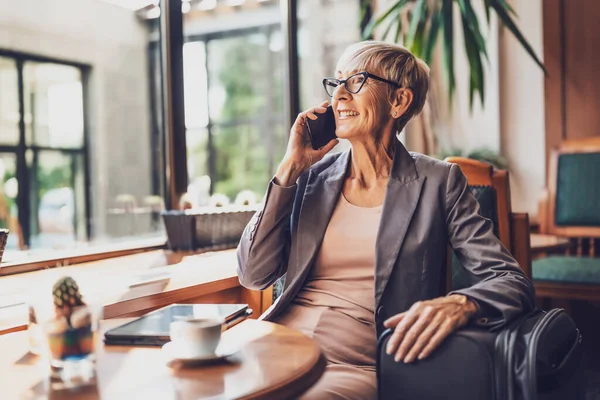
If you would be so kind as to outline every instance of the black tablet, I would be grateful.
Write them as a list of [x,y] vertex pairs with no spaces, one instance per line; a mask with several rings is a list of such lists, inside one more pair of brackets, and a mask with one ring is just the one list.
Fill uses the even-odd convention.
[[108,331],[104,335],[104,343],[110,345],[138,345],[161,346],[170,340],[169,331],[171,322],[182,319],[211,318],[223,319],[225,330],[251,315],[252,311],[247,304],[173,304],[149,313],[139,318]]

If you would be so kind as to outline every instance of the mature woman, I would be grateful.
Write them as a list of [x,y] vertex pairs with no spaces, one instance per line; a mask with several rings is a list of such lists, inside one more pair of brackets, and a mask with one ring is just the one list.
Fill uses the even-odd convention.
[[[264,319],[277,322],[304,332],[319,343],[328,361],[326,373],[302,398],[319,399],[376,399],[376,344],[378,335],[386,328],[395,329],[386,351],[401,363],[426,358],[450,333],[469,322],[496,329],[534,306],[533,287],[510,254],[494,235],[491,222],[480,216],[477,202],[469,193],[465,177],[457,166],[407,151],[395,136],[409,120],[422,110],[428,89],[429,68],[401,46],[369,41],[350,46],[339,59],[335,77],[323,81],[335,113],[337,137],[350,141],[351,149],[342,153],[326,155],[336,144],[336,139],[318,151],[312,149],[305,131],[306,119],[316,119],[327,103],[299,114],[292,128],[287,151],[267,190],[263,210],[258,212],[245,230],[238,249],[240,283],[251,289],[265,289],[285,275],[284,291],[276,303],[263,315]],[[461,262],[471,276],[472,287],[439,297],[447,243],[451,244]]]

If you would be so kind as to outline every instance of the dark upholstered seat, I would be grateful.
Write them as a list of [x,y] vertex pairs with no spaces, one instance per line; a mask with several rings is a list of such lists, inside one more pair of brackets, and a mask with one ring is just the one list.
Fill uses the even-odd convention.
[[600,258],[569,256],[552,256],[533,261],[533,277],[535,281],[574,283],[593,284],[600,284]]
[[[567,253],[559,256],[553,255],[535,260],[532,264],[532,274],[538,297],[554,299],[600,301],[600,295],[600,227],[600,137],[591,137],[565,141],[553,151],[550,160],[547,187],[540,203],[539,217],[541,233],[569,238],[572,245]],[[568,304],[560,305],[568,309]]]

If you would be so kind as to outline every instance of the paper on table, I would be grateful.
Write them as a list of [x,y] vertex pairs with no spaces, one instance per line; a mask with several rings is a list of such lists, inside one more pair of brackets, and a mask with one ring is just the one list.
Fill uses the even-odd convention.
[[153,268],[133,277],[133,281],[129,284],[129,288],[133,288],[141,286],[148,285],[163,283],[167,283],[170,279],[172,275],[168,268]]

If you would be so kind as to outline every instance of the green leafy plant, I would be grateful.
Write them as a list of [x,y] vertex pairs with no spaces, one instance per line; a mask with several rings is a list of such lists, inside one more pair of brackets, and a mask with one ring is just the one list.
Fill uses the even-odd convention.
[[[442,37],[443,66],[448,85],[449,96],[452,100],[455,86],[454,57],[455,59],[453,7],[457,4],[460,14],[461,28],[464,38],[464,45],[470,69],[470,106],[472,107],[475,93],[479,93],[482,105],[484,101],[484,59],[488,59],[487,49],[478,18],[472,6],[472,0],[393,0],[380,14],[372,17],[363,31],[363,39],[372,38],[375,29],[380,27],[384,30],[382,35],[384,40],[393,35],[394,42],[403,43],[411,52],[431,65],[434,49],[439,37]],[[545,73],[545,67],[519,29],[514,20],[516,13],[506,0],[478,0],[484,3],[486,18],[489,26],[491,12],[495,12],[503,25],[510,30],[523,47]],[[374,0],[366,0],[362,11],[363,15]]]
[[508,163],[506,159],[497,152],[486,148],[481,148],[475,149],[469,152],[465,152],[456,148],[452,148],[450,149],[446,149],[435,155],[435,157],[442,160],[448,157],[464,157],[488,163],[494,166],[494,168],[505,170],[508,169]]

